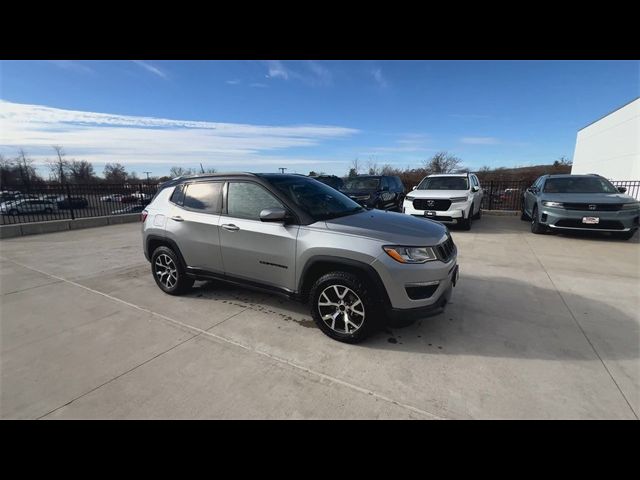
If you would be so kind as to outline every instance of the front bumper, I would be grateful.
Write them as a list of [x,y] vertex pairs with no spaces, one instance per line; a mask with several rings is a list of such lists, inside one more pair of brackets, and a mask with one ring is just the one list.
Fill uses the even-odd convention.
[[371,265],[377,272],[389,298],[389,303],[388,307],[392,310],[407,310],[435,308],[442,295],[449,291],[458,280],[457,250],[446,262],[440,261],[433,261],[422,264],[403,264],[393,260],[390,256],[383,252]]
[[424,213],[428,210],[418,210],[413,207],[413,201],[403,201],[403,213],[419,217],[422,217],[434,220],[442,223],[455,224],[468,217],[471,206],[471,202],[452,203],[448,210],[444,211],[432,210],[436,214],[432,216]]
[[[639,228],[640,211],[636,210],[604,211],[594,211],[572,210],[543,206],[540,212],[540,223],[552,229],[563,230],[599,231],[608,232],[624,232],[637,229]],[[582,222],[584,217],[596,217],[600,220],[598,224],[586,224]]]

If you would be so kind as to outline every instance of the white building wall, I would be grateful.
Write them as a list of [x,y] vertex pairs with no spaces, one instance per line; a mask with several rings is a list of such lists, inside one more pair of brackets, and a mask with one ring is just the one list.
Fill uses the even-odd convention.
[[578,132],[573,160],[572,173],[576,174],[595,173],[611,180],[640,180],[640,97],[626,105],[582,129]]

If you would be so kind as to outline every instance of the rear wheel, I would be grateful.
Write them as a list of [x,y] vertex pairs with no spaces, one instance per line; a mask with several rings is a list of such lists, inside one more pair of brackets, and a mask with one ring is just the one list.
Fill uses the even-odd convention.
[[529,216],[526,213],[525,209],[524,200],[521,205],[521,215],[520,219],[524,221],[525,221],[529,220]]
[[532,214],[531,227],[531,231],[535,234],[542,234],[546,232],[547,231],[547,227],[539,222],[539,219],[538,210],[537,206],[534,206]]
[[328,336],[336,340],[347,343],[358,343],[375,331],[380,324],[380,309],[375,300],[376,296],[367,284],[351,273],[336,271],[321,276],[315,283],[311,290],[311,314],[317,326]]
[[473,218],[477,220],[480,220],[482,217],[482,207],[480,206],[478,210],[478,211]]
[[179,295],[188,291],[193,285],[195,280],[187,277],[177,256],[171,248],[164,246],[160,246],[154,251],[151,259],[152,273],[157,285],[166,293],[173,295]]

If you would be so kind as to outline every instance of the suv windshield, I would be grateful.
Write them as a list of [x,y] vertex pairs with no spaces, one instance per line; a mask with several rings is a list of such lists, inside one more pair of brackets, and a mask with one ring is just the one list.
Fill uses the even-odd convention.
[[375,177],[366,177],[364,178],[353,178],[346,181],[344,185],[343,190],[355,191],[370,190],[377,190],[380,183],[380,179]]
[[546,193],[618,193],[618,190],[609,182],[606,179],[597,177],[562,177],[558,178],[548,178],[545,183],[543,191]]
[[331,219],[364,211],[364,208],[340,192],[322,183],[318,182],[306,177],[270,175],[263,175],[270,183],[308,214],[316,221]]
[[468,190],[469,186],[467,177],[445,177],[430,177],[426,178],[418,185],[417,190]]

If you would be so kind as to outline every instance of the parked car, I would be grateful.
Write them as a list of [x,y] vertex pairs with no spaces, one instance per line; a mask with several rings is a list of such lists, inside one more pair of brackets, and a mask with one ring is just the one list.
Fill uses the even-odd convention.
[[337,190],[341,190],[344,185],[343,179],[337,176],[333,175],[320,175],[316,176],[312,176],[309,178],[313,178]]
[[57,198],[56,204],[59,209],[71,209],[69,208],[80,209],[85,208],[89,206],[89,203],[87,199],[83,197],[66,197],[62,196]]
[[427,222],[398,213],[367,210],[333,188],[302,175],[282,174],[217,174],[175,179],[165,183],[142,214],[144,252],[158,287],[168,294],[176,295],[188,291],[196,279],[215,279],[254,287],[310,302],[312,316],[320,329],[331,338],[350,343],[360,341],[390,318],[406,320],[440,312],[449,299],[458,277],[457,249],[446,227],[435,222]]
[[130,195],[133,197],[139,200],[152,200],[150,199],[154,196],[153,195],[146,193],[138,191]]
[[122,194],[111,194],[104,196],[100,197],[100,200],[104,202],[120,202],[123,196]]
[[56,206],[54,202],[48,200],[32,199],[24,199],[5,202],[0,205],[0,213],[11,215],[25,214],[46,213],[52,213],[56,210]]
[[359,204],[367,208],[373,209],[392,210],[400,212],[405,193],[405,189],[399,177],[395,176],[381,176],[363,175],[349,178],[345,181],[341,191]]
[[111,212],[112,215],[125,214],[134,213],[138,213],[142,212],[145,208],[145,205],[137,204],[139,205],[131,205],[127,207],[121,209],[115,210]]
[[1,192],[0,193],[0,203],[8,201],[17,199],[17,197],[22,193],[18,191],[10,191],[6,190]]
[[531,232],[539,234],[551,231],[595,231],[610,232],[615,236],[626,240],[630,239],[639,228],[640,202],[625,193],[626,189],[622,187],[617,188],[605,178],[595,174],[585,175],[556,174],[540,176],[524,193],[522,201],[521,216],[523,220],[531,220]]
[[483,193],[480,183],[476,175],[471,173],[461,174],[436,174],[425,177],[405,198],[403,206],[403,212],[410,215],[427,218],[449,224],[457,224],[465,230],[470,230],[473,219],[480,219],[482,212],[481,208]]

